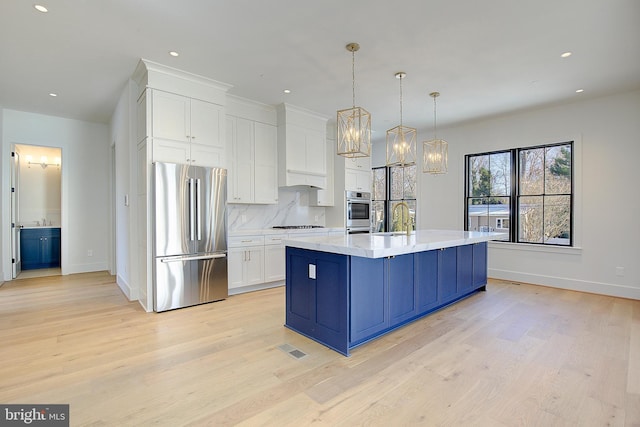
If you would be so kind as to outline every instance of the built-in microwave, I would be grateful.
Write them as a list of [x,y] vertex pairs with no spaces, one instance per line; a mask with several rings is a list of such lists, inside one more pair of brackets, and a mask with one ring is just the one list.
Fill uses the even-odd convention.
[[346,229],[349,234],[360,233],[369,233],[371,226],[371,194],[368,192],[346,191]]

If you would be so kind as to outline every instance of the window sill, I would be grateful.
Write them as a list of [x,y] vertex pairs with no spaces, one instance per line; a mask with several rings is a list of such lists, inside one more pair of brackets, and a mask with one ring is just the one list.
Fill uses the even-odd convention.
[[580,255],[582,252],[582,248],[574,246],[573,247],[559,246],[536,244],[528,244],[508,242],[490,241],[488,247],[501,250],[533,252],[544,253],[553,253],[569,255]]

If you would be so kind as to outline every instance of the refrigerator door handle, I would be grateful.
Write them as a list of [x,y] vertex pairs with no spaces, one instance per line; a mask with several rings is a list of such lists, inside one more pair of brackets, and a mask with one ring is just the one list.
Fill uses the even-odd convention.
[[194,183],[194,179],[189,179],[188,183],[189,189],[189,223],[190,240],[193,241],[195,234],[195,223],[194,218],[195,210]]
[[199,260],[216,259],[226,258],[228,256],[224,253],[220,253],[218,254],[197,255],[189,256],[180,256],[161,258],[159,262],[165,263],[187,261]]
[[202,220],[202,208],[201,201],[202,203],[201,194],[201,179],[195,179],[196,191],[196,219],[197,239],[198,241],[202,240],[201,224]]

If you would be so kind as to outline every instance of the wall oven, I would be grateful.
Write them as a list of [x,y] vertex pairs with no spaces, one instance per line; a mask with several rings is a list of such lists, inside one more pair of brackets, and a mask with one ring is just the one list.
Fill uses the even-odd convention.
[[346,229],[348,234],[363,233],[369,233],[371,226],[371,194],[368,192],[346,191]]

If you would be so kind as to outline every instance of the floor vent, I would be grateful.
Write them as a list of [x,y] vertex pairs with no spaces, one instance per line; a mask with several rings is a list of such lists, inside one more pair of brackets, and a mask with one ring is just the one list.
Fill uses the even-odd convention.
[[279,346],[278,347],[278,348],[296,359],[301,359],[307,356],[307,354],[300,350],[288,344],[284,344]]

